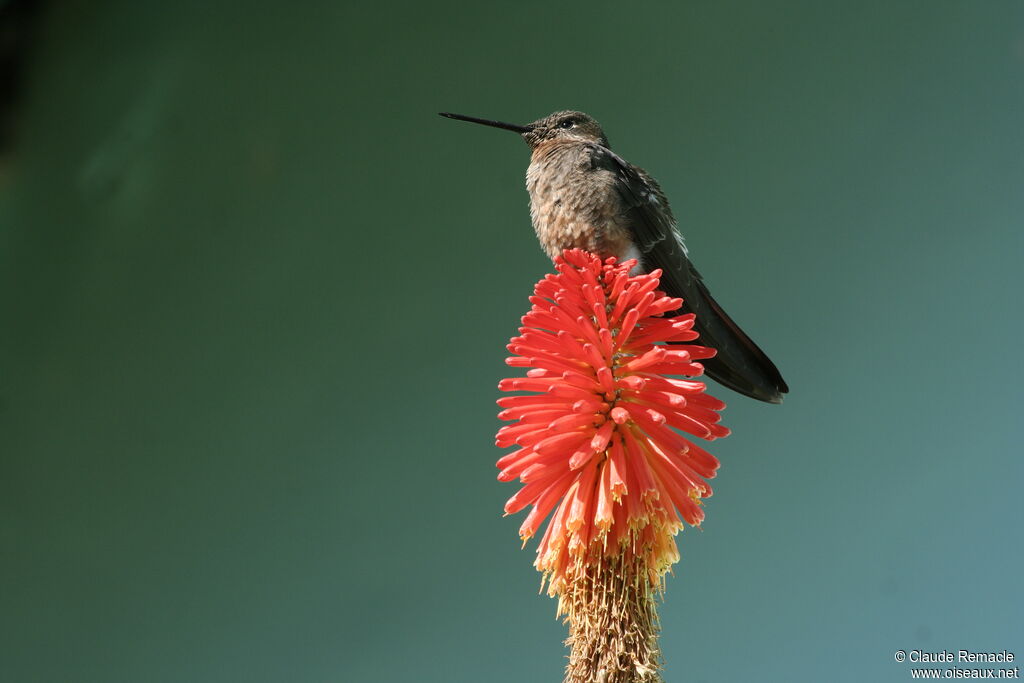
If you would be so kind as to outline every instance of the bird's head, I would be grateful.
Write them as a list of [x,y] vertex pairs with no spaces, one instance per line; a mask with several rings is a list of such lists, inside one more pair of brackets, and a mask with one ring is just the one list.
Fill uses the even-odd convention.
[[545,142],[552,141],[571,141],[597,143],[605,147],[609,146],[608,140],[597,121],[585,113],[574,111],[558,111],[525,126],[449,113],[440,113],[444,117],[471,122],[518,132],[532,149]]
[[528,125],[529,131],[521,134],[525,141],[533,148],[546,141],[557,141],[564,140],[596,143],[608,148],[608,141],[598,122],[587,114],[577,111],[560,111],[551,114]]

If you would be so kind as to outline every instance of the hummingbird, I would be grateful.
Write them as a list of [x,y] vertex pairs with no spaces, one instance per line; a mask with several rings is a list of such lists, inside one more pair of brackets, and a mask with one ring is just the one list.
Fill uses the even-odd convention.
[[533,227],[544,251],[554,260],[564,249],[579,248],[605,258],[636,259],[641,272],[662,269],[661,287],[667,295],[684,299],[683,310],[696,314],[695,327],[701,343],[718,350],[715,357],[702,361],[707,375],[723,385],[742,394],[769,403],[780,403],[788,388],[776,366],[715,301],[691,261],[667,199],[657,182],[645,171],[612,152],[607,138],[597,120],[579,111],[558,111],[531,123],[520,125],[444,112],[440,116],[517,132],[533,151],[526,176]]

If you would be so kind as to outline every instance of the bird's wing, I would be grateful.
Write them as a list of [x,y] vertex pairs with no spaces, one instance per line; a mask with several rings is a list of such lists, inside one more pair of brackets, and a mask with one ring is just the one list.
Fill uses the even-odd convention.
[[780,403],[788,388],[777,368],[761,349],[744,333],[711,296],[700,275],[691,263],[665,196],[655,180],[642,170],[630,164],[606,148],[596,145],[592,154],[593,164],[614,172],[616,189],[622,203],[622,216],[641,255],[641,266],[648,272],[657,268],[662,269],[661,287],[668,295],[684,299],[683,310],[696,314],[695,328],[700,334],[699,343],[715,348],[718,352],[716,356],[703,362],[707,374],[720,383],[743,394],[767,402]]

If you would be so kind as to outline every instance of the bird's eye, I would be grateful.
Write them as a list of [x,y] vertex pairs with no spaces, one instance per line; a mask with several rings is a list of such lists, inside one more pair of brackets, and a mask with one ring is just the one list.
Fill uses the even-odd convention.
[[575,121],[572,119],[567,119],[560,122],[559,127],[566,129],[571,128],[575,125]]

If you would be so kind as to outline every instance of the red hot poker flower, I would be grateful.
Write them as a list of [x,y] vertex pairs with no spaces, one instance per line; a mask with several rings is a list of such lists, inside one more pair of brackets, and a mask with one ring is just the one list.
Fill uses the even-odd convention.
[[[555,511],[539,544],[536,566],[545,576],[549,594],[560,596],[559,612],[567,612],[574,625],[570,641],[581,639],[576,619],[602,591],[622,590],[612,585],[598,587],[603,580],[642,584],[638,620],[648,624],[652,643],[655,618],[650,594],[660,586],[662,576],[679,557],[673,536],[687,523],[696,526],[705,518],[700,501],[713,493],[705,480],[714,477],[719,461],[682,433],[710,440],[730,433],[719,422],[723,402],[705,393],[704,383],[677,376],[697,377],[704,372],[698,361],[715,355],[711,348],[681,343],[696,340],[693,314],[665,317],[683,303],[657,290],[661,271],[631,276],[635,261],[604,260],[582,250],[567,250],[555,263],[558,273],[548,275],[537,284],[519,335],[509,343],[509,366],[529,368],[525,377],[505,379],[499,385],[500,390],[534,393],[501,398],[501,419],[514,422],[498,431],[497,446],[518,448],[498,461],[500,481],[520,480],[524,485],[504,506],[508,515],[533,505],[519,531],[524,542],[534,535],[546,517]],[[657,668],[657,649],[634,656],[633,674]],[[597,672],[578,673],[579,681]]]

